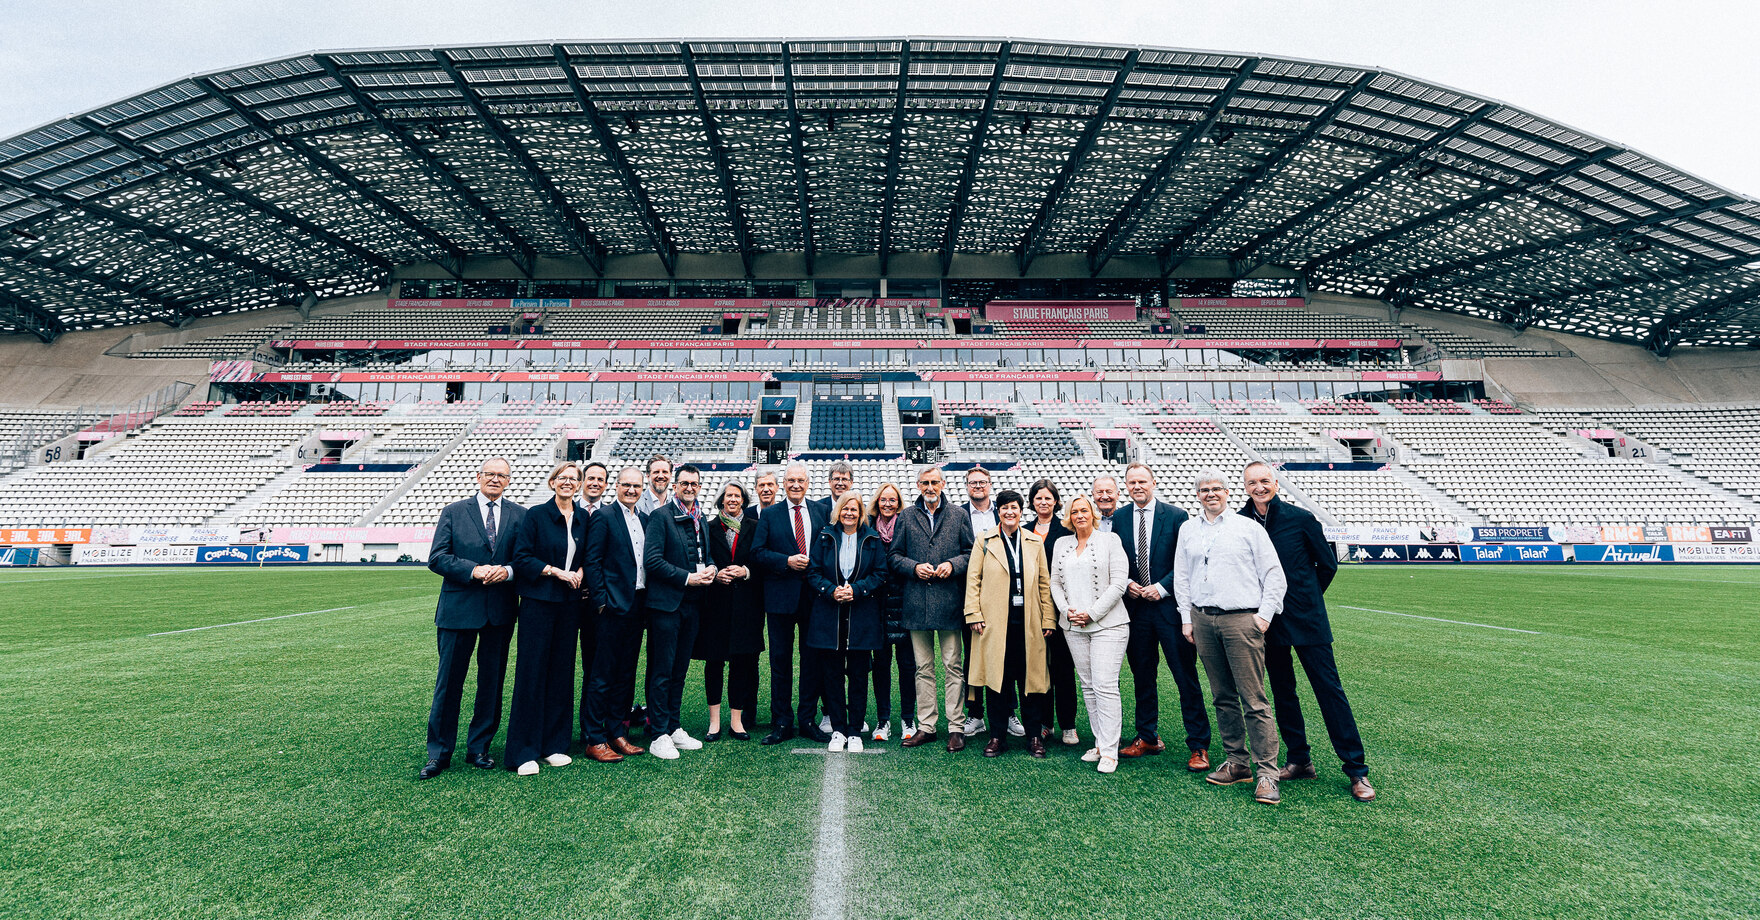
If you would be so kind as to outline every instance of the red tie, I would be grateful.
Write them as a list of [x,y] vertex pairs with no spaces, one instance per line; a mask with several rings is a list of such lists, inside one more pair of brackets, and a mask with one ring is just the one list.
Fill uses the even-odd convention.
[[807,554],[807,539],[802,516],[802,506],[797,504],[793,506],[794,528],[799,554],[803,555]]

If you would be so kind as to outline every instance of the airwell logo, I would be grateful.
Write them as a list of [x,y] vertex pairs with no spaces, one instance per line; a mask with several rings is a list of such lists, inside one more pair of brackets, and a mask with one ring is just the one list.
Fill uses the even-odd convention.
[[1652,545],[1643,547],[1627,547],[1609,546],[1601,561],[1608,562],[1630,563],[1647,562],[1662,562],[1662,545]]

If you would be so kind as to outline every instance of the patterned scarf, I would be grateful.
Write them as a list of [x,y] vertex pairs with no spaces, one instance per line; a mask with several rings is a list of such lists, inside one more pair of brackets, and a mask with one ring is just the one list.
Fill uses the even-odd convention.
[[731,551],[737,552],[738,539],[743,520],[743,509],[739,514],[730,515],[722,510],[718,515],[718,519],[724,530],[725,536]]
[[877,531],[885,542],[890,543],[893,538],[894,529],[898,515],[894,515],[889,517],[876,517],[874,523]]

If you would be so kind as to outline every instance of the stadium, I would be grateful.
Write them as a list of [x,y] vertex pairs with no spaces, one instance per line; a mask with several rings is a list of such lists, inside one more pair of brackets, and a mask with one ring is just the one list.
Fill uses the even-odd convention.
[[[3,913],[54,916],[406,915],[462,909],[726,917],[1257,913],[1272,916],[1752,916],[1760,912],[1753,732],[1757,654],[1746,591],[1759,584],[1760,349],[1760,202],[1517,106],[1375,68],[1251,54],[988,38],[571,42],[319,52],[195,75],[0,141],[0,548],[8,707]],[[562,460],[641,466],[655,453],[702,468],[705,489],[801,462],[820,498],[832,463],[849,462],[862,495],[939,465],[956,503],[973,466],[1009,490],[1050,478],[1067,498],[1136,461],[1154,469],[1157,497],[1197,515],[1194,474],[1271,463],[1285,499],[1314,513],[1344,565],[1327,598],[1382,799],[1352,803],[1318,740],[1322,776],[1266,814],[1153,757],[1097,779],[1064,750],[1042,763],[874,747],[858,762],[727,742],[674,763],[579,764],[529,783],[495,772],[411,786],[432,666],[435,578],[424,567],[442,508],[471,495],[485,459],[508,458],[513,501],[547,503],[546,475]],[[683,722],[702,727],[701,679],[691,678]]]

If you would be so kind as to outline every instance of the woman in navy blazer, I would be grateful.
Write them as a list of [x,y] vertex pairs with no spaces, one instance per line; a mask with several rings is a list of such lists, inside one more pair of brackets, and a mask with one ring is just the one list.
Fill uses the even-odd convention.
[[506,763],[516,767],[519,775],[536,775],[540,760],[557,767],[573,762],[567,753],[571,740],[571,719],[574,709],[575,661],[587,543],[588,516],[573,503],[581,481],[580,469],[569,461],[555,466],[548,479],[555,499],[529,508],[516,531],[513,559],[516,586],[523,602],[517,637],[518,650],[507,739]]
[[[852,489],[836,500],[831,521],[812,541],[807,580],[814,599],[803,645],[825,651],[819,657],[823,668],[825,705],[834,727],[829,750],[860,752],[863,748],[861,728],[866,716],[868,676],[872,651],[883,648],[884,634],[880,602],[887,574],[887,554],[879,534],[867,524],[863,498]],[[846,544],[853,544],[853,551],[845,557]]]

